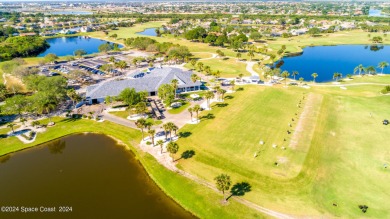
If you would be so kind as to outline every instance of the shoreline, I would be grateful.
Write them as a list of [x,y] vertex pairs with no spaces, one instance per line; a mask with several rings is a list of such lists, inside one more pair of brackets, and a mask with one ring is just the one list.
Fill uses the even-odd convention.
[[[113,41],[109,39],[105,39],[97,37],[92,37],[86,34],[81,33],[77,33],[75,34],[63,35],[57,36],[43,37],[45,40],[50,39],[62,38],[65,37],[65,38],[72,37],[78,37],[82,36],[91,38],[99,40],[102,40],[110,43],[117,44],[123,46],[123,47],[119,49],[122,49],[127,48],[125,44],[123,43]],[[87,54],[84,56],[92,55],[96,55],[101,53],[99,52],[94,53]],[[37,55],[38,56],[28,57],[24,57],[27,58],[43,58],[45,57],[40,57]],[[59,57],[63,57],[72,56],[74,55],[65,55],[61,56],[57,55]],[[49,46],[47,49],[50,48]]]
[[[135,146],[124,142],[118,138],[114,136],[104,132],[92,132],[90,131],[86,132],[80,131],[82,132],[76,132],[67,134],[57,137],[49,139],[46,141],[24,147],[19,148],[15,150],[2,154],[0,154],[0,159],[9,155],[12,159],[13,154],[31,149],[37,148],[53,141],[71,136],[79,135],[84,134],[94,134],[103,135],[108,137],[115,141],[116,146],[124,148],[126,152],[131,154],[136,161],[138,161],[147,175],[164,194],[173,201],[179,206],[186,211],[195,217],[200,218],[195,212],[191,211],[186,207],[182,203],[167,192],[165,188],[161,185],[153,174],[151,174],[147,164],[144,157],[140,155],[140,151],[146,154],[140,147],[139,145]],[[172,171],[163,166],[159,163],[157,163],[167,170],[172,172]],[[25,145],[27,144],[22,144]]]

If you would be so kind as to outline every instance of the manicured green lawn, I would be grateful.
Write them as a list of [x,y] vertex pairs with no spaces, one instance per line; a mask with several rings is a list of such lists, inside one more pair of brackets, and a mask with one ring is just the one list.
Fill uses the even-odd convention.
[[[358,218],[356,217],[386,218],[390,217],[390,212],[387,201],[390,196],[390,169],[385,169],[384,164],[390,165],[388,138],[389,127],[381,124],[382,120],[389,117],[390,98],[379,94],[380,86],[368,86],[348,87],[347,91],[336,87],[316,87],[309,90],[298,88],[267,88],[256,86],[245,86],[243,90],[232,94],[233,98],[225,100],[226,105],[214,106],[212,111],[202,112],[202,116],[209,114],[208,119],[204,118],[199,125],[187,125],[179,131],[190,133],[188,137],[179,139],[180,153],[187,150],[195,150],[194,158],[179,161],[180,168],[211,182],[215,176],[221,173],[228,173],[235,182],[246,181],[252,185],[252,191],[243,196],[249,200],[271,209],[298,216],[316,217],[320,215],[327,217]],[[318,102],[319,115],[312,125],[304,126],[303,136],[313,130],[313,137],[294,148],[288,147],[291,136],[285,133],[290,122],[295,130],[297,120],[291,122],[291,118],[302,109],[297,107],[297,103],[304,93],[310,93],[324,97],[322,102]],[[368,205],[370,210],[364,215],[357,205]],[[264,145],[259,144],[260,139],[264,141]],[[273,148],[272,144],[278,144],[277,148]],[[281,146],[286,146],[287,150],[282,150]],[[275,160],[279,165],[275,166]],[[254,157],[257,151],[258,156]]]
[[187,109],[190,105],[190,104],[186,102],[187,103],[185,103],[179,107],[177,108],[173,108],[168,110],[168,113],[173,114],[178,114],[182,112]]
[[[234,77],[240,74],[247,75],[251,75],[246,70],[246,65],[244,62],[238,61],[237,62],[236,58],[232,58],[226,57],[225,59],[219,58],[212,59],[206,60],[202,60],[198,61],[201,62],[206,66],[210,66],[210,67],[213,72],[219,70],[221,73],[221,77]],[[191,69],[192,65],[189,63],[184,66]]]
[[366,45],[372,43],[371,39],[375,36],[380,36],[384,38],[384,44],[390,44],[390,36],[384,37],[382,33],[371,33],[371,37],[367,37],[369,33],[361,30],[353,30],[351,31],[343,31],[330,34],[324,34],[318,37],[312,37],[308,35],[303,35],[295,37],[289,38],[275,38],[275,40],[267,41],[267,43],[271,49],[273,49],[275,52],[280,49],[282,45],[286,45],[287,49],[285,50],[288,52],[298,52],[302,51],[302,48],[306,46],[327,45],[355,44],[359,44]]
[[[56,121],[56,125],[48,129],[48,131],[42,134],[39,133],[35,142],[31,144],[23,144],[17,138],[13,137],[1,140],[0,154],[3,155],[10,152],[37,145],[62,136],[83,132],[92,132],[105,134],[111,136],[125,144],[130,149],[134,152],[136,157],[141,161],[148,173],[161,188],[171,197],[189,211],[194,212],[199,218],[265,218],[262,214],[235,201],[231,200],[229,205],[220,205],[222,195],[202,185],[197,184],[192,181],[169,170],[159,164],[152,156],[141,151],[132,145],[137,145],[141,139],[141,135],[139,131],[112,123],[107,121],[100,123],[91,120],[83,119],[78,120],[58,118],[54,118],[53,121]],[[0,129],[0,134],[9,130],[7,129]],[[48,121],[42,121],[43,124]]]
[[[125,111],[114,111],[109,113],[119,117],[126,119],[127,119],[128,115],[129,117],[129,112]],[[161,120],[157,120],[150,118],[146,118],[147,122],[150,122],[154,124],[154,125],[158,125],[162,124],[162,121]]]

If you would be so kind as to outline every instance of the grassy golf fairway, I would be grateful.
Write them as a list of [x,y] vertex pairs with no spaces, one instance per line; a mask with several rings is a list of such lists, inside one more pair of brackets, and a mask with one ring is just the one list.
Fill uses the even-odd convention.
[[[186,125],[180,132],[187,132],[188,137],[179,140],[180,149],[179,153],[189,150],[195,150],[194,158],[179,160],[179,167],[211,182],[217,174],[226,173],[231,176],[233,183],[245,181],[252,186],[251,191],[245,194],[245,198],[270,209],[297,216],[335,216],[353,218],[361,217],[382,218],[390,218],[390,210],[387,202],[390,198],[390,168],[384,168],[384,164],[390,164],[390,151],[388,140],[389,127],[381,124],[382,120],[389,117],[390,97],[378,94],[382,86],[365,85],[367,86],[348,87],[348,90],[342,90],[338,87],[316,87],[308,90],[296,87],[278,88],[255,86],[245,86],[243,91],[238,91],[228,96],[224,103],[214,104],[213,110],[202,112],[203,119],[199,125]],[[364,215],[357,205],[366,205],[370,208]],[[287,134],[287,129],[292,130],[291,135]],[[301,101],[300,109],[297,104]],[[290,122],[292,127],[287,127]],[[259,144],[262,139],[264,144]]]
[[[312,37],[309,35],[304,35],[298,36],[291,38],[275,38],[275,40],[267,41],[268,46],[276,51],[281,48],[282,44],[287,46],[286,52],[298,52],[302,51],[302,48],[306,46],[329,45],[357,44],[367,45],[372,43],[371,39],[375,36],[379,36],[383,37],[383,33],[372,33],[369,37],[367,32],[360,30],[353,30],[351,31],[343,31],[335,33],[329,34],[321,34],[320,36]],[[383,44],[390,44],[390,38],[385,36]]]

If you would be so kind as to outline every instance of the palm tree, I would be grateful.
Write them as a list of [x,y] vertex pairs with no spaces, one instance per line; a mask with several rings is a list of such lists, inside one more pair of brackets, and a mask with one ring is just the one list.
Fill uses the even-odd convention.
[[169,152],[173,162],[175,161],[174,156],[174,154],[176,154],[179,148],[178,144],[175,142],[169,142],[167,146],[167,151]]
[[109,61],[113,63],[115,63],[115,57],[114,56],[110,56]]
[[313,77],[314,84],[315,83],[315,79],[319,76],[318,75],[317,73],[313,73],[311,76]]
[[208,91],[205,93],[205,97],[207,101],[207,108],[210,109],[210,100],[215,97],[214,92],[210,91]]
[[44,109],[46,113],[50,123],[53,123],[51,119],[50,112],[56,108],[56,104],[53,102],[48,102],[44,104],[42,109]]
[[74,89],[71,89],[67,90],[67,95],[72,101],[72,107],[75,108],[75,103],[82,100],[81,96],[77,94],[75,90]]
[[230,86],[231,84],[232,91],[234,91],[235,84],[235,80],[234,79],[230,81]]
[[191,80],[194,84],[199,78],[196,74],[192,74],[191,76]]
[[244,75],[243,75],[241,72],[238,76],[240,80],[241,81]]
[[239,52],[236,53],[236,57],[239,61],[241,57],[241,53]]
[[205,66],[203,69],[206,74],[209,75],[210,75],[211,71],[211,70],[210,66]]
[[376,73],[376,70],[374,66],[369,66],[366,68],[366,72],[370,73],[368,74]]
[[116,67],[121,69],[121,71],[124,71],[122,70],[128,67],[128,66],[126,61],[121,60],[121,61],[115,63],[115,65]]
[[167,124],[167,129],[168,127],[170,137],[170,141],[172,141],[172,131],[175,131],[176,134],[177,126],[172,122],[167,122],[169,123],[165,123]]
[[199,120],[199,114],[198,114],[201,108],[199,104],[197,104],[193,107],[193,111],[196,113],[197,117],[197,120]]
[[26,124],[24,123],[28,120],[25,118],[20,118],[20,123],[21,121],[24,126]]
[[149,130],[147,131],[151,130],[152,125],[153,127],[153,122],[149,121],[148,120],[145,124],[145,127]]
[[287,79],[289,76],[290,75],[288,71],[283,71],[281,75],[284,79],[285,81],[285,86],[287,86]]
[[337,77],[338,79],[339,74],[340,73],[336,72],[333,74],[333,78],[336,82]]
[[163,152],[163,147],[164,141],[163,140],[159,140],[155,143],[157,143],[158,146],[159,144],[161,151],[161,155]]
[[11,128],[12,132],[13,134],[14,132],[14,127],[17,126],[13,123],[10,123],[6,126],[9,128]]
[[154,145],[154,139],[156,131],[153,129],[149,130],[148,131],[148,135],[149,133],[152,143],[153,147]]
[[132,59],[132,64],[136,67],[137,67],[138,61],[138,60],[139,59],[136,58]]
[[137,127],[138,128],[141,130],[142,134],[142,139],[144,139],[144,128],[146,128],[146,120],[143,118],[138,119],[135,123],[135,124]]
[[33,127],[41,125],[40,124],[40,122],[38,121],[33,121],[31,124]]
[[196,59],[192,59],[190,62],[193,68],[195,68],[196,62],[197,62]]
[[303,83],[304,79],[305,78],[301,77],[299,79],[300,83]]
[[191,108],[188,108],[188,112],[190,113],[191,119],[191,123],[193,121],[192,116],[193,118],[193,108],[189,107]]
[[173,79],[171,82],[172,87],[174,88],[175,94],[175,98],[177,98],[177,90],[179,83],[180,82],[176,79]]
[[385,61],[382,61],[384,62],[381,62],[377,65],[379,66],[377,67],[382,69],[381,74],[383,74],[384,67],[385,68],[389,66],[389,63]]
[[162,124],[164,125],[162,126],[164,130],[165,138],[166,141],[167,139],[168,132],[170,129],[170,127],[168,123],[164,123],[166,124]]
[[299,73],[298,71],[294,71],[293,70],[292,75],[294,77],[294,81],[296,78],[295,77],[300,74]]
[[177,136],[177,130],[179,129],[178,126],[176,126],[173,122],[171,125],[171,130],[174,131],[175,137]]
[[197,65],[199,69],[199,71],[202,71],[203,69],[204,64],[202,62],[198,62]]
[[359,72],[359,76],[364,69],[364,66],[361,64],[359,64],[359,65],[355,67],[354,71],[354,75],[356,72]]
[[225,191],[228,191],[230,189],[231,183],[230,176],[229,176],[225,174],[220,174],[214,179],[216,182],[216,186],[219,191],[221,191],[224,197],[224,200],[226,203],[227,199],[227,198],[225,194]]
[[249,58],[250,56],[250,61],[252,61],[252,59],[254,56],[255,55],[253,50],[249,50],[248,53]]
[[213,73],[213,74],[216,80],[217,79],[219,78],[221,74],[220,70],[218,70]]
[[219,89],[220,99],[222,102],[224,98],[224,94],[226,93],[226,90],[223,89]]

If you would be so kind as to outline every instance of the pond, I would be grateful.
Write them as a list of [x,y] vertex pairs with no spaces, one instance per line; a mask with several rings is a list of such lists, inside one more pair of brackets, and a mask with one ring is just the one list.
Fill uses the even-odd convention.
[[[43,57],[49,53],[53,53],[57,55],[57,56],[61,56],[74,55],[74,51],[81,49],[85,50],[88,54],[96,53],[99,52],[98,49],[99,46],[104,43],[110,43],[107,41],[93,38],[81,36],[76,36],[72,37],[66,37],[52,38],[45,40],[50,44],[50,48],[49,48],[42,53],[37,56],[39,57]],[[120,49],[124,46],[118,45]]]
[[154,31],[158,28],[149,28],[145,29],[145,30],[141,32],[137,32],[137,34],[141,35],[152,36],[157,36],[156,32]]
[[54,12],[50,12],[46,14],[61,15],[91,15],[94,13],[90,11],[52,11]]
[[[116,218],[195,218],[162,192],[155,183],[151,180],[142,166],[131,153],[107,136],[94,134],[80,134],[59,139],[37,147],[0,157],[0,170],[1,206],[19,206],[19,212],[11,213],[0,212],[0,218]],[[45,213],[36,212],[32,213],[21,213],[21,206],[28,207],[56,207],[57,212]],[[66,206],[60,210],[69,210],[70,212],[59,212],[61,206]]]
[[369,16],[374,17],[388,17],[388,15],[384,14],[382,14],[382,11],[377,9],[370,9],[369,12]]
[[[298,56],[288,57],[283,58],[280,62],[276,63],[276,65],[281,65],[281,71],[286,70],[290,72],[297,71],[300,73],[296,78],[303,77],[307,81],[313,80],[311,74],[315,72],[319,75],[316,79],[317,82],[327,82],[333,80],[333,74],[336,72],[342,73],[344,78],[347,74],[353,74],[354,68],[360,64],[366,67],[371,66],[378,67],[379,62],[386,61],[390,63],[390,46],[377,46],[353,45],[341,45],[339,46],[323,46],[307,47],[303,49],[303,54]],[[385,69],[383,73],[389,73],[389,69]],[[381,72],[381,69],[377,69],[378,72]]]

